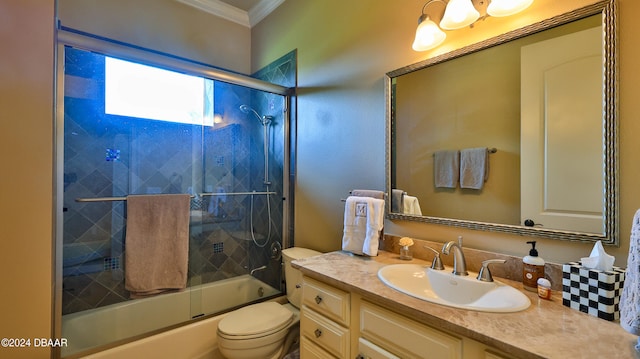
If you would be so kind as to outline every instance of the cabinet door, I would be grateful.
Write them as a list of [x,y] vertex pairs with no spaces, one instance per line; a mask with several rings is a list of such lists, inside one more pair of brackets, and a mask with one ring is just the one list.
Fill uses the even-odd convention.
[[359,354],[358,359],[399,359],[401,358],[381,348],[367,340],[363,338],[359,338]]
[[462,359],[462,339],[448,334],[409,319],[377,306],[363,301],[360,310],[360,335],[366,339],[402,358],[407,359],[413,358],[420,359],[436,358],[441,359]]

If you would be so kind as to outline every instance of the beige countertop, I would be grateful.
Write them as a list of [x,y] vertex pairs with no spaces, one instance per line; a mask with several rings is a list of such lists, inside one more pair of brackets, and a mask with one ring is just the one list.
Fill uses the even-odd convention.
[[562,305],[562,293],[555,290],[551,300],[539,299],[536,293],[522,290],[522,283],[495,277],[495,279],[521,290],[528,296],[532,304],[527,310],[514,313],[491,313],[452,308],[417,299],[399,292],[383,284],[377,277],[378,270],[385,265],[396,263],[412,263],[428,265],[426,261],[414,259],[410,262],[399,259],[398,254],[380,251],[378,257],[359,257],[346,252],[334,252],[294,261],[293,266],[301,270],[303,274],[349,292],[357,293],[370,301],[428,325],[470,338],[520,358],[587,358],[591,359],[606,358],[640,358],[633,349],[638,337],[627,332],[616,322],[611,322],[588,315]]

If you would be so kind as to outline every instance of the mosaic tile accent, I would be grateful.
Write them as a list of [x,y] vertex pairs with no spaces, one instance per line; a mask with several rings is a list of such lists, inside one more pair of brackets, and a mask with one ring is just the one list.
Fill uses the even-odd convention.
[[118,161],[120,158],[120,150],[107,148],[106,151],[106,161]]
[[104,259],[104,270],[106,271],[110,270],[119,269],[120,267],[120,259],[116,257],[116,258],[111,257],[107,257],[105,258]]

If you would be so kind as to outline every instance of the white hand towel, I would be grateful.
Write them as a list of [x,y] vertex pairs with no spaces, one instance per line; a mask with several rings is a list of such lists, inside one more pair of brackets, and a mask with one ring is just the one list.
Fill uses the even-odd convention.
[[624,284],[623,291],[620,298],[620,325],[627,331],[635,335],[640,335],[640,209],[635,214],[633,221],[630,239],[630,245]]
[[422,215],[421,209],[417,197],[406,195],[404,196],[403,205],[403,212],[404,214],[415,215]]
[[489,168],[488,151],[486,147],[476,148],[464,149],[460,151],[460,187],[463,188],[477,189],[479,190],[483,188],[484,183],[488,178]]
[[459,151],[455,150],[444,150],[434,152],[434,173],[435,187],[444,188],[456,188],[459,175]]
[[349,196],[345,202],[344,225],[342,244],[342,249],[357,254],[362,255],[377,256],[380,235],[384,222],[384,215],[385,201],[380,199],[365,197]]

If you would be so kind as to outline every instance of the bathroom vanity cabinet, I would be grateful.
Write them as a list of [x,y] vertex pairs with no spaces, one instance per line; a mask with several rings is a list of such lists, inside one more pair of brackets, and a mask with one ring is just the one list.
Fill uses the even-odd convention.
[[[398,254],[380,251],[377,257],[362,257],[343,252],[333,252],[292,262],[292,266],[303,274],[303,297],[301,309],[301,359],[317,358],[360,359],[398,358],[495,359],[539,359],[546,358],[579,359],[587,357],[600,358],[637,359],[634,348],[637,337],[626,332],[618,323],[605,321],[562,305],[561,292],[555,292],[551,300],[539,299],[535,293],[524,291],[521,283],[498,278],[502,281],[522,291],[532,302],[529,308],[517,313],[490,313],[454,308],[427,302],[399,292],[385,285],[377,277],[378,270],[388,264],[407,263],[398,259]],[[428,266],[428,262],[413,258],[412,263]]]
[[372,303],[356,293],[350,293],[309,277],[303,277],[303,304],[301,310],[301,355],[302,359],[313,358],[348,358],[371,359],[415,358],[470,359],[507,359],[508,357],[478,342],[434,328]]
[[302,305],[300,322],[301,342],[301,357],[306,358],[350,358],[350,325],[351,321],[350,294],[346,292],[307,277],[303,277]]

